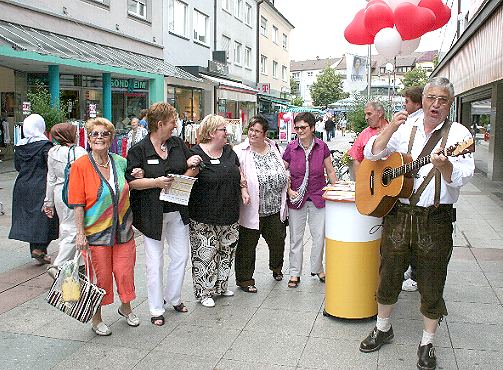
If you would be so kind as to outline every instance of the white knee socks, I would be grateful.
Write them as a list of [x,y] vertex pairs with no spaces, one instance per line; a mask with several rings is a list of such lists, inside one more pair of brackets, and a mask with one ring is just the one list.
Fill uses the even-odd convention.
[[390,330],[391,326],[390,318],[380,318],[378,315],[376,325],[377,329],[381,331],[382,332],[386,332]]
[[430,333],[424,330],[423,329],[423,333],[420,346],[421,345],[422,346],[432,343],[433,345],[434,336],[435,338],[435,333]]

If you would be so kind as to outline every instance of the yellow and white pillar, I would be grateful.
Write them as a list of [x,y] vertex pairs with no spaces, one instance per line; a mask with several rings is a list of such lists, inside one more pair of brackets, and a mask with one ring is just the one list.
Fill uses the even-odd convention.
[[359,214],[353,201],[345,199],[339,200],[329,197],[325,197],[326,203],[325,231],[326,243],[326,289],[325,314],[341,318],[353,319],[368,318],[377,314],[376,292],[378,283],[380,257],[379,248],[380,244],[382,219]]

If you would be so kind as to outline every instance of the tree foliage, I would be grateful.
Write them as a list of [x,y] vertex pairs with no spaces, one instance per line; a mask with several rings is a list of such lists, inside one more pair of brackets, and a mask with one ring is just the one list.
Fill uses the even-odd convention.
[[425,69],[424,69],[420,67],[415,67],[410,71],[406,72],[402,80],[402,84],[404,85],[404,88],[411,87],[421,87],[425,85],[427,83],[428,79]]
[[291,104],[295,106],[302,106],[304,102],[303,98],[299,96],[296,96],[291,99]]
[[300,92],[299,89],[299,81],[296,80],[292,78],[290,78],[290,90],[292,95],[297,96],[298,96]]
[[50,94],[47,89],[45,85],[37,85],[33,91],[27,93],[28,100],[31,104],[31,113],[35,113],[40,115],[43,117],[46,124],[46,130],[49,131],[54,125],[58,123],[65,122],[67,118],[67,107],[64,103],[60,103],[60,107],[51,107],[50,98]]
[[349,109],[347,113],[347,119],[348,123],[352,129],[358,135],[367,125],[365,118],[364,108],[367,102],[367,97],[360,94],[356,94],[354,98],[354,103]]
[[318,106],[326,107],[330,104],[347,97],[347,94],[342,91],[342,81],[341,76],[336,73],[334,69],[328,66],[318,75],[316,80],[310,88],[311,96],[313,100],[313,105]]

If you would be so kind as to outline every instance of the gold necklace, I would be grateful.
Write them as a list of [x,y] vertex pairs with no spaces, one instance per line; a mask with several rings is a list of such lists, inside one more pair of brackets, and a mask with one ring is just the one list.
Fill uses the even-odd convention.
[[102,164],[97,162],[95,155],[94,157],[94,153],[92,153],[93,158],[95,162],[98,166],[103,168],[108,169],[110,162],[110,158],[107,154],[107,162]]

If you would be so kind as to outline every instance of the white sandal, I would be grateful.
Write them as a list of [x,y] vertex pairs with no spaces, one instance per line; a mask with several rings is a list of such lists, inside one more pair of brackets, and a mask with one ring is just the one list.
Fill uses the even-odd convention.
[[127,315],[123,314],[120,310],[120,308],[118,308],[118,314],[121,316],[126,318],[127,320],[127,324],[132,327],[136,327],[140,325],[140,320],[138,316],[132,312]]
[[92,325],[92,330],[99,336],[108,336],[112,334],[111,330],[109,328],[104,322],[101,322],[96,325]]

